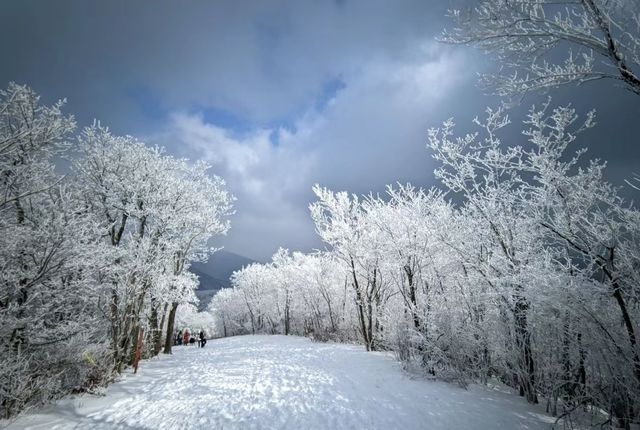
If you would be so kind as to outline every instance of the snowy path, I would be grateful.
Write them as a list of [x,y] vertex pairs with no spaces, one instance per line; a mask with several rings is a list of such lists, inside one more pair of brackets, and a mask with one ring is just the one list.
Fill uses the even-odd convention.
[[450,384],[411,379],[402,373],[399,366],[391,357],[375,353],[367,353],[357,346],[313,343],[307,339],[281,336],[244,336],[209,342],[204,350],[193,347],[177,347],[173,356],[165,356],[150,362],[142,362],[139,375],[127,375],[119,382],[111,386],[106,397],[83,396],[65,400],[47,409],[21,417],[8,428],[15,429],[304,429],[548,429],[553,420],[515,396],[475,387],[467,391]]

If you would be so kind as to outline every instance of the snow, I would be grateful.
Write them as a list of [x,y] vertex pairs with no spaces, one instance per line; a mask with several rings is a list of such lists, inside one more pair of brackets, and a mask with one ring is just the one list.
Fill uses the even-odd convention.
[[50,407],[24,415],[9,425],[8,429],[255,429],[507,429],[548,429],[554,421],[537,407],[528,404],[520,397],[478,386],[465,390],[455,385],[409,377],[390,354],[365,352],[361,346],[316,343],[304,338],[288,336],[241,336],[211,341],[202,349],[192,346],[175,348],[173,355],[142,362],[138,375],[125,374],[120,381],[110,386],[106,396],[78,396],[62,400]]

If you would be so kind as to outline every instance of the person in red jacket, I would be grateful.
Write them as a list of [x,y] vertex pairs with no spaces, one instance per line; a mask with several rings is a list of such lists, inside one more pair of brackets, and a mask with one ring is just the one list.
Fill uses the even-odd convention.
[[190,335],[189,331],[186,328],[184,332],[183,343],[185,345],[189,345],[189,341]]

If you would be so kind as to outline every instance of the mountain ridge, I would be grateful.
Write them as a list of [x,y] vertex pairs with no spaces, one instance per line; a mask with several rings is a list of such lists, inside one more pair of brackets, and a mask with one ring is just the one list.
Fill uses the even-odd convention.
[[199,280],[199,285],[196,291],[196,295],[200,301],[198,307],[199,311],[205,310],[211,299],[216,293],[222,289],[231,287],[230,277],[233,272],[255,262],[255,261],[247,257],[229,251],[221,250],[211,255],[206,263],[197,262],[192,264],[189,270],[198,276]]

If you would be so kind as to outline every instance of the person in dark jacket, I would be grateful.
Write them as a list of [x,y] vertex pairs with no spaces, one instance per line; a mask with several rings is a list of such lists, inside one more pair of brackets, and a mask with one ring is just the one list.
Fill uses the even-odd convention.
[[204,347],[206,343],[206,339],[204,333],[204,331],[200,331],[199,336],[200,342],[200,347]]

